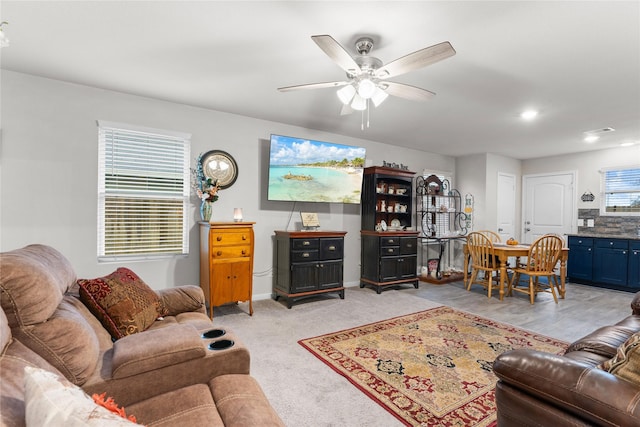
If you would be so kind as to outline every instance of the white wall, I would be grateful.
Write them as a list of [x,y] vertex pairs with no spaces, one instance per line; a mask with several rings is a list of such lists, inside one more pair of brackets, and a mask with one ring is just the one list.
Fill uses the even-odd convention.
[[487,175],[486,154],[475,154],[456,158],[456,186],[464,199],[465,194],[469,193],[474,197],[473,226],[473,230],[480,230],[490,228],[490,220],[487,216],[487,206],[486,201],[487,197],[486,176]]
[[449,157],[277,123],[78,85],[7,71],[2,71],[2,135],[0,179],[0,250],[7,251],[32,243],[44,243],[59,249],[73,264],[79,277],[91,278],[109,273],[122,264],[136,271],[149,285],[157,289],[184,284],[198,284],[198,198],[193,197],[190,255],[185,258],[127,263],[98,263],[96,258],[97,236],[96,228],[97,208],[97,119],[192,133],[192,165],[199,153],[214,149],[221,149],[233,155],[239,165],[239,178],[233,186],[220,192],[220,200],[214,204],[214,218],[231,221],[233,207],[242,207],[245,220],[256,221],[254,296],[264,298],[271,294],[272,242],[273,231],[277,229],[296,229],[300,211],[318,211],[322,229],[347,231],[345,242],[345,281],[348,286],[359,281],[360,245],[360,209],[358,205],[316,203],[310,204],[266,201],[268,141],[271,132],[366,147],[367,165],[381,165],[383,160],[409,165],[410,170],[419,172],[426,168],[455,171],[455,160]]
[[[600,205],[600,175],[599,170],[603,168],[623,166],[640,166],[640,145],[621,147],[592,151],[569,155],[541,158],[522,161],[522,175],[567,171],[577,171],[577,198],[576,209],[598,209]],[[582,202],[579,196],[588,191],[597,196],[593,202]]]

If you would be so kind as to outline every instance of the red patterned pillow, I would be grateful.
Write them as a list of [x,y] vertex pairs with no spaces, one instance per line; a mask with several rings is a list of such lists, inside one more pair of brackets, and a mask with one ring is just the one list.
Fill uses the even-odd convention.
[[101,322],[115,340],[131,334],[143,331],[150,327],[157,318],[166,315],[165,309],[158,295],[132,271],[121,266],[116,271],[105,277],[93,279],[78,279],[80,299]]

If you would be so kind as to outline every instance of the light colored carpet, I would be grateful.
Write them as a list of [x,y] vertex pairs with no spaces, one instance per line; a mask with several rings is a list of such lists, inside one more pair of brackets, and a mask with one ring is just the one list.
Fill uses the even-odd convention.
[[346,379],[335,373],[296,342],[301,339],[325,334],[445,305],[570,342],[601,326],[613,323],[630,314],[629,304],[634,294],[579,285],[567,284],[567,299],[555,304],[550,295],[541,295],[532,307],[525,296],[513,296],[500,302],[496,296],[489,300],[478,286],[467,292],[460,282],[446,285],[433,285],[421,283],[419,289],[408,288],[385,290],[379,295],[372,289],[347,288],[344,301],[333,295],[300,301],[289,310],[282,301],[264,300],[254,302],[254,316],[248,316],[248,304],[244,303],[215,308],[214,324],[234,330],[251,351],[251,371],[262,387],[270,402],[286,424],[291,427],[356,426],[386,427],[403,425],[395,417],[355,388]]

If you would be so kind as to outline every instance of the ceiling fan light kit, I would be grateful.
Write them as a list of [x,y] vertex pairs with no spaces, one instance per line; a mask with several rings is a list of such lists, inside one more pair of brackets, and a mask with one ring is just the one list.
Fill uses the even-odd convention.
[[364,111],[367,110],[367,127],[369,127],[369,99],[377,108],[390,95],[412,100],[423,101],[435,96],[433,92],[413,86],[395,82],[386,81],[387,78],[394,77],[426,66],[455,55],[455,51],[449,42],[444,42],[419,50],[397,59],[385,65],[379,59],[369,55],[373,45],[373,40],[369,37],[360,37],[354,45],[359,56],[353,57],[334,39],[328,35],[315,35],[310,38],[341,68],[346,72],[348,81],[340,81],[299,85],[277,88],[283,92],[304,89],[314,89],[330,87],[341,87],[337,92],[337,96],[343,104],[341,115],[350,113],[352,109],[363,112],[363,122],[361,128],[364,129]]

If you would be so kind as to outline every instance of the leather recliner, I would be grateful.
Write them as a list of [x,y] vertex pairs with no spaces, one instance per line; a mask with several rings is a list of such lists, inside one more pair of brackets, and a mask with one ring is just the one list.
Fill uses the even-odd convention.
[[640,384],[635,384],[597,367],[602,363],[613,358],[627,339],[640,330],[640,292],[635,295],[631,304],[632,314],[614,325],[602,327],[571,344],[563,355],[559,355],[524,349],[508,351],[497,357],[492,366],[498,378],[495,391],[498,426],[640,426]]

